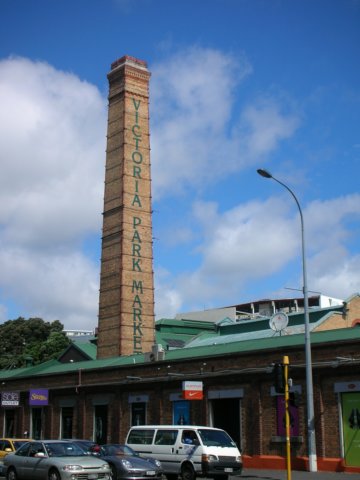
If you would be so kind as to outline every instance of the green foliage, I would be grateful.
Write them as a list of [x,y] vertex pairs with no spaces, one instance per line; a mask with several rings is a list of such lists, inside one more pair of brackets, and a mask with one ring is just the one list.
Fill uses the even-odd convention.
[[0,369],[4,369],[25,367],[31,362],[35,365],[51,359],[57,358],[67,347],[71,342],[63,331],[63,326],[60,321],[46,322],[40,318],[33,318],[25,319],[20,317],[15,320],[9,320],[0,325]]

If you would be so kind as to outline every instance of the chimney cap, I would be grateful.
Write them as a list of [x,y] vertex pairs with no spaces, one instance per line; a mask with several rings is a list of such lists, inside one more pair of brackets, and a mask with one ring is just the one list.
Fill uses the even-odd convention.
[[147,62],[136,58],[132,56],[130,56],[126,55],[118,59],[111,64],[111,70],[112,70],[121,66],[125,64],[130,64],[139,68],[147,69]]

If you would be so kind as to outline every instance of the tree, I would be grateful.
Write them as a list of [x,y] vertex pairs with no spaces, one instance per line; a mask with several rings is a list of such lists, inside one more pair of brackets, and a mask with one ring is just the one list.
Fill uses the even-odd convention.
[[14,320],[9,320],[0,325],[0,369],[18,368],[26,366],[30,360],[34,364],[38,364],[51,359],[56,358],[62,353],[71,342],[63,331],[63,326],[59,320],[51,322],[47,322],[40,318],[31,318],[27,319],[20,317]]

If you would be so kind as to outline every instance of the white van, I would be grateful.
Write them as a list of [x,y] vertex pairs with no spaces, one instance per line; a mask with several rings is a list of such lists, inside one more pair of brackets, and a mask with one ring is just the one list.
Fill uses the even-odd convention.
[[241,455],[235,443],[225,431],[220,429],[202,426],[182,425],[151,425],[132,427],[129,431],[125,443],[143,456],[159,459],[168,480],[176,480],[180,473],[183,480],[194,480],[197,476],[213,478],[217,480],[227,480],[229,474],[241,475],[242,467],[242,460]]

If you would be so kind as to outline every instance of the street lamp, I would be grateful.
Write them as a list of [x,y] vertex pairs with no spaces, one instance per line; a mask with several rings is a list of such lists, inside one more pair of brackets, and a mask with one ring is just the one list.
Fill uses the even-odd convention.
[[276,178],[266,170],[258,168],[257,173],[265,178],[272,179],[284,187],[293,197],[297,205],[300,214],[301,226],[302,254],[303,280],[304,311],[305,327],[305,346],[306,368],[306,379],[307,401],[307,423],[308,445],[309,471],[316,472],[317,470],[316,444],[315,437],[314,412],[313,384],[312,373],[311,344],[310,336],[308,294],[305,250],[304,227],[303,214],[298,199],[290,188]]

